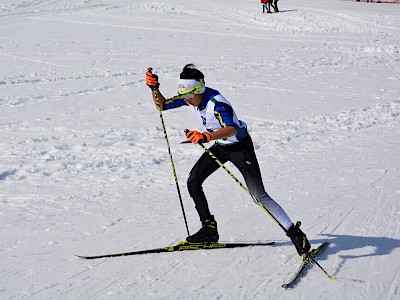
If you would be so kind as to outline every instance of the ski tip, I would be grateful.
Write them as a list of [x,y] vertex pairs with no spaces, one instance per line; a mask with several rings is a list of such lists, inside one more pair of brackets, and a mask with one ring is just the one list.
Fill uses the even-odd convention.
[[337,279],[336,275],[333,275],[329,277],[330,279],[336,281]]

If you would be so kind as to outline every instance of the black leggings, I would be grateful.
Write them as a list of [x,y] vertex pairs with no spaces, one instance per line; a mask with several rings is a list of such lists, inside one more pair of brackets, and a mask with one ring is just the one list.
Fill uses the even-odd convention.
[[[222,163],[229,161],[233,163],[240,171],[244,178],[249,191],[254,198],[275,218],[277,222],[287,230],[293,225],[289,217],[280,205],[271,198],[265,191],[258,162],[256,157],[252,140],[249,135],[240,142],[236,144],[225,146],[215,144],[208,149]],[[221,166],[207,153],[203,153],[190,172],[188,180],[188,186],[189,194],[193,199],[201,221],[210,219],[211,215],[205,195],[203,191],[202,184],[208,176],[209,176]]]
[[[237,144],[222,146],[216,143],[209,148],[210,152],[222,163],[229,161],[233,163],[240,171],[244,178],[247,186],[251,194],[258,200],[266,197],[270,198],[265,191],[258,162],[256,157],[252,140],[249,135]],[[188,190],[195,203],[197,211],[202,221],[210,218],[211,214],[209,210],[207,200],[203,191],[202,184],[208,176],[217,170],[220,166],[206,151],[199,159],[192,169],[188,179]]]

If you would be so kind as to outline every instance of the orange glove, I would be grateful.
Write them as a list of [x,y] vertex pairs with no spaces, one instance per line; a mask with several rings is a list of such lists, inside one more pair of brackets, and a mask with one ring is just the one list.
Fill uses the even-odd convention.
[[191,142],[195,144],[209,142],[211,139],[211,137],[209,133],[208,132],[204,132],[202,133],[196,130],[187,130],[185,131],[187,139]]
[[152,73],[152,68],[148,68],[146,74],[146,85],[150,87],[152,90],[156,90],[158,89],[160,85],[158,81],[158,77],[157,75]]

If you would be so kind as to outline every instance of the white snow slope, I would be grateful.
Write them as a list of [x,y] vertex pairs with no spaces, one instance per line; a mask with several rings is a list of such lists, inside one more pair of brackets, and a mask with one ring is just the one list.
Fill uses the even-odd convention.
[[[263,14],[259,1],[119,0],[1,0],[0,8],[0,299],[399,299],[400,219],[400,5],[331,0],[283,0],[279,2],[281,14]],[[253,138],[268,193],[282,205],[293,221],[302,220],[302,227],[314,246],[328,238],[330,245],[320,257],[320,264],[339,279],[332,281],[314,265],[291,290],[280,288],[296,270],[300,260],[285,234],[222,169],[216,172],[204,184],[210,207],[217,220],[221,241],[276,241],[276,246],[147,255],[89,261],[74,256],[138,250],[170,245],[187,236],[160,119],[144,80],[146,68],[151,66],[160,78],[162,92],[167,96],[175,95],[180,71],[186,63],[194,63],[204,72],[208,86],[219,90],[234,106],[240,118],[246,122]],[[191,234],[200,227],[199,219],[186,189],[186,176],[203,150],[195,145],[181,145],[184,128],[200,128],[189,109],[163,112]],[[242,178],[229,162],[226,166]]]

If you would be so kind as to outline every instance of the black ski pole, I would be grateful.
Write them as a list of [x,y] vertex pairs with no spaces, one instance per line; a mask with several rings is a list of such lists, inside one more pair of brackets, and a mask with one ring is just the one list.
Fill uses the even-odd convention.
[[[154,95],[158,110],[161,122],[163,128],[164,136],[167,146],[171,164],[175,183],[176,185],[179,198],[182,211],[185,224],[188,236],[190,236],[188,225],[185,212],[181,194],[179,186],[178,179],[175,168],[171,151],[168,138],[166,129],[159,100],[158,98],[157,89],[152,89]],[[152,70],[149,67],[150,71]]]

